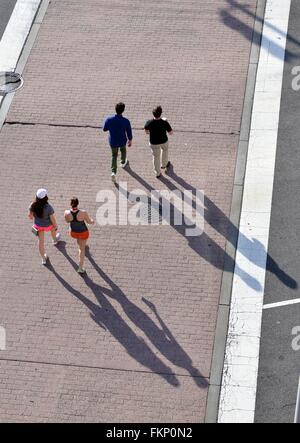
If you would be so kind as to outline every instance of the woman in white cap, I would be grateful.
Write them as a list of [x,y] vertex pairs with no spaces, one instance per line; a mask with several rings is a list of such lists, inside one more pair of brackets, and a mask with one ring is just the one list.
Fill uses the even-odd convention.
[[58,232],[58,228],[54,211],[53,207],[48,203],[48,197],[46,189],[41,188],[37,191],[35,201],[30,205],[29,210],[29,218],[34,220],[33,231],[37,233],[38,238],[39,252],[42,258],[42,264],[46,265],[48,257],[45,251],[45,232],[51,232],[52,239],[53,241],[53,245],[57,245],[60,239],[60,235]]

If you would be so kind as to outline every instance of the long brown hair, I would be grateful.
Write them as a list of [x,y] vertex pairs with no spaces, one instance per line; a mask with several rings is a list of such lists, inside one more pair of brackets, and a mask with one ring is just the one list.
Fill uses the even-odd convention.
[[48,201],[48,197],[47,194],[44,198],[40,199],[37,197],[36,197],[34,202],[31,204],[30,211],[36,216],[41,218],[43,215],[44,208]]

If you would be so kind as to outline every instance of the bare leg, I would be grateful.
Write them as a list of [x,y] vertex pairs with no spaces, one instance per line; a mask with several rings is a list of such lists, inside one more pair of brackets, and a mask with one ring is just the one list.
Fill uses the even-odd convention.
[[77,242],[79,246],[79,266],[82,270],[83,269],[85,256],[85,252],[87,240],[79,240],[78,238]]
[[56,235],[57,231],[55,231],[54,227],[51,231],[51,236],[54,242],[56,242]]
[[38,236],[38,242],[39,252],[42,258],[46,257],[45,256],[45,236],[44,231],[39,231]]

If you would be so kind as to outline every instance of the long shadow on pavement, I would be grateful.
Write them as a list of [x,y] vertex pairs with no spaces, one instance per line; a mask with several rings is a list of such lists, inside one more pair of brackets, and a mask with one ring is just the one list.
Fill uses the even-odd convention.
[[[111,287],[109,289],[96,283],[86,274],[83,276],[83,280],[93,293],[99,304],[93,302],[72,286],[62,277],[59,274],[50,263],[48,268],[62,285],[74,296],[88,307],[91,313],[91,318],[103,329],[109,331],[124,348],[131,357],[154,373],[159,375],[172,386],[177,387],[180,385],[179,380],[169,367],[163,362],[159,358],[151,349],[144,340],[135,333],[118,313],[109,301],[109,297],[119,302],[127,316],[140,328],[162,354],[170,361],[176,365],[185,369],[193,378],[198,387],[204,388],[208,386],[207,382],[197,369],[192,366],[192,361],[174,338],[169,330],[160,318],[153,304],[144,299],[143,301],[151,308],[158,318],[163,329],[162,331],[146,313],[129,300],[122,291],[100,268],[94,260],[88,248],[87,249],[87,257],[99,275]],[[76,262],[71,258],[66,249],[65,242],[60,242],[58,249],[64,256],[75,270],[77,266]]]
[[151,318],[141,309],[126,297],[122,291],[102,270],[96,263],[91,254],[88,247],[86,255],[92,265],[102,279],[111,287],[111,291],[106,294],[117,301],[123,309],[129,319],[143,332],[162,355],[175,365],[183,368],[192,376],[195,382],[199,387],[204,388],[208,386],[208,384],[199,371],[199,370],[193,367],[192,360],[179,344],[167,326],[161,318],[154,304],[143,297],[142,298],[143,302],[150,308],[155,315],[161,327],[160,329]]
[[[241,251],[249,261],[251,261],[258,266],[264,267],[266,263],[261,263],[255,259],[255,255],[260,256],[266,254],[263,244],[256,239],[250,239],[239,231],[239,230],[223,212],[205,195],[204,200],[205,207],[204,212],[205,221],[208,223],[228,241],[236,247],[238,237],[243,244],[243,247]],[[297,289],[298,285],[294,279],[282,270],[272,257],[267,253],[267,265],[266,269],[271,272],[286,286],[292,289]],[[187,190],[191,190],[195,193],[196,189],[176,174],[173,167],[171,167],[168,174],[178,185]],[[162,180],[170,190],[179,189],[167,179],[163,178]],[[253,256],[245,251],[255,250],[256,254]]]
[[[172,224],[170,226],[178,233],[183,236],[188,243],[189,247],[193,249],[197,254],[215,267],[223,271],[233,272],[233,269],[235,269],[236,274],[250,287],[256,291],[261,291],[261,286],[259,282],[245,271],[235,264],[235,262],[217,243],[204,232],[199,237],[187,237],[185,234],[185,227]],[[146,189],[150,192],[155,190],[152,186],[147,183],[144,179],[129,167],[128,166],[127,172]],[[160,180],[167,186],[168,186],[170,190],[175,188],[174,184],[164,176],[162,176]],[[125,191],[118,183],[116,186],[121,193],[129,198],[129,192]],[[171,202],[171,207],[174,212],[174,206]],[[190,186],[189,190],[195,189]]]
[[[274,41],[270,40],[266,36],[261,43],[261,35],[251,27],[232,14],[236,10],[240,10],[246,15],[263,22],[265,26],[271,29],[281,36],[285,35],[282,30],[266,20],[255,16],[255,14],[250,10],[248,5],[242,4],[235,0],[226,0],[229,6],[220,10],[220,17],[225,26],[241,34],[250,41],[256,42],[258,45],[261,44],[275,57],[281,59],[284,49]],[[299,55],[292,52],[286,49],[285,52],[285,60],[290,61]],[[297,46],[300,47],[300,42],[288,34],[287,35],[286,39],[292,42]]]

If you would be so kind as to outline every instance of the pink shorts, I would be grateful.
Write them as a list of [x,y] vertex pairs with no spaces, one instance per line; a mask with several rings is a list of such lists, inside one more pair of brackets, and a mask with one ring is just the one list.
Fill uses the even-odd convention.
[[53,230],[54,226],[53,228],[53,225],[51,225],[47,227],[42,227],[35,224],[33,226],[39,231],[49,232]]

